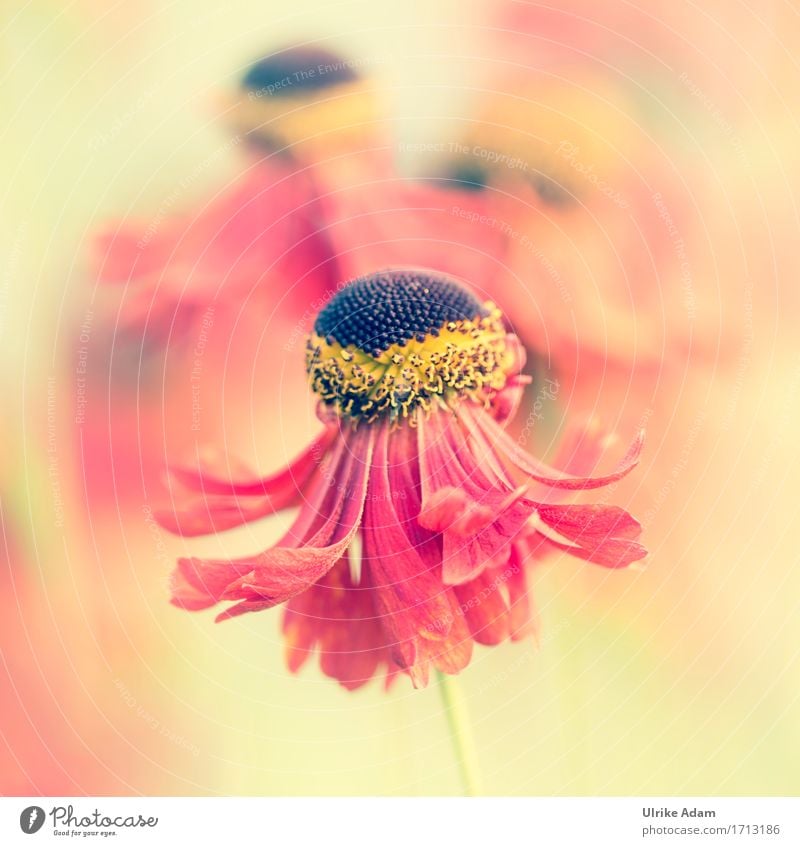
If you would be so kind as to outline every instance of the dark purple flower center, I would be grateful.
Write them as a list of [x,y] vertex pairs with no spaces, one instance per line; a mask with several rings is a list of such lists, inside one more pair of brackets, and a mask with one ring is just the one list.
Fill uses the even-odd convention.
[[317,335],[331,342],[336,340],[343,348],[352,345],[376,356],[396,344],[402,346],[415,339],[421,342],[428,336],[436,336],[448,323],[486,317],[489,312],[471,293],[454,280],[444,275],[422,271],[385,271],[356,279],[343,288],[319,313],[314,328]]

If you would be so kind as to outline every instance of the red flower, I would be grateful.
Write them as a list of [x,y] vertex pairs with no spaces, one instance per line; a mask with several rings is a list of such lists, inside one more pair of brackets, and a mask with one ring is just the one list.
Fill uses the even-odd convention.
[[121,305],[123,327],[137,335],[144,331],[164,341],[174,334],[179,336],[198,325],[210,303],[222,307],[232,302],[238,304],[261,288],[272,295],[273,307],[293,315],[302,314],[309,297],[320,296],[329,286],[330,245],[320,230],[318,200],[308,174],[288,160],[268,158],[251,166],[244,176],[208,200],[197,212],[188,212],[161,222],[156,217],[151,220],[126,221],[111,225],[98,237],[96,247],[100,281],[107,283],[131,284]]
[[[594,478],[556,471],[531,457],[501,426],[513,414],[526,381],[518,341],[505,330],[499,312],[490,304],[482,304],[450,277],[419,271],[386,271],[350,282],[319,314],[307,347],[307,367],[325,427],[315,442],[284,470],[270,478],[226,480],[206,470],[176,472],[175,480],[196,496],[183,509],[160,516],[164,526],[190,536],[223,530],[291,506],[300,506],[295,522],[271,549],[236,561],[180,559],[174,578],[172,603],[193,611],[231,601],[218,620],[286,603],[284,626],[290,667],[296,671],[318,647],[323,671],[351,689],[365,683],[380,667],[407,672],[416,686],[425,686],[431,668],[456,674],[469,663],[474,641],[491,645],[532,632],[533,621],[527,595],[525,560],[552,548],[607,567],[620,568],[644,557],[639,524],[621,508],[608,505],[561,505],[554,501],[555,492],[596,488],[620,479],[635,466],[643,442],[639,436],[615,472]],[[591,432],[571,451],[577,462],[593,456],[598,440]]]
[[209,307],[238,314],[258,308],[264,319],[285,318],[294,322],[305,316],[310,303],[323,301],[342,282],[376,267],[399,264],[430,267],[471,281],[483,291],[498,287],[510,241],[501,221],[492,218],[498,206],[471,192],[448,190],[398,174],[393,157],[394,143],[373,88],[345,58],[320,48],[294,47],[267,56],[249,67],[237,91],[224,101],[224,118],[247,153],[248,168],[194,209],[111,223],[93,240],[98,279],[107,285],[124,286],[120,324],[138,340],[143,332],[162,346],[197,327]]
[[326,189],[319,161],[333,158],[330,168],[354,178],[388,169],[387,154],[375,138],[379,110],[369,87],[344,58],[322,48],[294,47],[269,55],[250,66],[237,91],[223,102],[225,122],[237,133],[228,145],[246,150],[247,169],[195,209],[167,215],[163,209],[148,218],[119,221],[107,226],[94,241],[99,281],[127,285],[121,308],[123,328],[138,334],[143,330],[160,342],[196,327],[208,307],[241,309],[242,301],[252,297],[267,314],[284,313],[294,319],[303,314],[310,301],[323,295],[343,277],[336,266],[336,252],[327,233],[322,194]]

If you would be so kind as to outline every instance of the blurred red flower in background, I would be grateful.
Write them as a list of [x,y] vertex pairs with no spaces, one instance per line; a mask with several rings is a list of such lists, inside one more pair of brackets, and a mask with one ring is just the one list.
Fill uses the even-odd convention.
[[[245,139],[248,165],[239,177],[197,209],[162,219],[117,222],[97,237],[94,247],[99,279],[109,291],[121,284],[116,320],[106,319],[101,336],[108,368],[94,368],[90,402],[108,410],[85,421],[83,437],[101,445],[84,454],[88,495],[102,508],[126,498],[153,498],[161,488],[161,467],[193,442],[252,441],[252,421],[269,410],[274,396],[291,394],[300,409],[306,399],[300,382],[284,379],[279,364],[320,308],[346,280],[379,266],[424,266],[470,279],[489,297],[497,287],[508,239],[503,232],[473,223],[487,212],[483,198],[402,177],[394,169],[392,147],[374,91],[340,56],[321,48],[298,47],[276,52],[251,66],[238,91],[225,99],[221,118]],[[323,65],[337,70],[309,76],[306,71]],[[222,421],[225,406],[240,410]]]

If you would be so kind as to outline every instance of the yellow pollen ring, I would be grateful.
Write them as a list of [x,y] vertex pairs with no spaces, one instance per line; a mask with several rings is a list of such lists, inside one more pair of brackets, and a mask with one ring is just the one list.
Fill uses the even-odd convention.
[[428,334],[423,341],[413,339],[404,345],[394,344],[376,356],[352,344],[342,347],[335,339],[331,342],[313,333],[307,342],[306,365],[312,389],[325,403],[334,407],[343,416],[359,421],[371,422],[384,414],[393,420],[405,418],[418,407],[428,410],[437,398],[449,405],[467,396],[487,404],[496,392],[502,389],[516,361],[498,310],[490,305],[490,315],[472,320],[452,321],[441,328],[438,335]]

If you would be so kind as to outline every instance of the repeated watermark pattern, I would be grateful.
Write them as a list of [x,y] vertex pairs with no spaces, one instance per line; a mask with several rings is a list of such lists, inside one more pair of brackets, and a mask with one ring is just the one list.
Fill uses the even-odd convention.
[[729,140],[741,165],[747,165],[748,161],[744,145],[733,124],[725,116],[720,108],[709,94],[691,80],[684,70],[678,78],[689,91],[692,97],[699,101],[709,113],[712,119]]
[[160,86],[154,85],[135,98],[131,105],[120,115],[106,124],[106,128],[89,139],[88,146],[92,152],[97,152],[119,137],[136,119],[146,106],[161,90]]
[[243,138],[239,135],[235,135],[207,156],[186,176],[181,179],[176,187],[165,199],[160,205],[156,213],[147,225],[143,234],[136,244],[138,251],[143,251],[157,234],[163,224],[186,191],[208,170],[223,156],[241,144]]
[[573,298],[556,266],[551,259],[528,234],[495,215],[482,213],[456,205],[450,208],[451,214],[464,220],[499,231],[509,240],[517,243],[531,254],[541,265],[546,273],[555,284],[562,302],[566,305],[570,304]]
[[205,311],[200,323],[200,329],[196,343],[192,351],[192,357],[190,375],[191,405],[191,431],[199,432],[201,428],[201,414],[202,410],[201,397],[201,386],[203,366],[203,360],[210,332],[214,324],[215,308],[212,304]]
[[643,527],[650,526],[659,511],[672,494],[679,478],[687,467],[692,454],[695,448],[698,437],[705,425],[709,414],[702,408],[697,414],[692,424],[687,431],[686,438],[678,458],[669,471],[666,479],[655,494],[654,504],[644,512],[640,521]]
[[89,346],[91,339],[91,332],[95,313],[90,309],[85,314],[79,329],[78,339],[79,345],[76,352],[77,359],[75,369],[75,423],[80,426],[84,425],[86,420],[87,390],[87,381],[89,354]]
[[56,381],[54,376],[49,376],[47,382],[46,405],[46,438],[47,472],[50,488],[54,514],[54,527],[59,529],[64,527],[64,503],[59,462],[57,435],[57,404]]
[[625,209],[629,208],[629,203],[620,192],[611,185],[608,181],[595,171],[595,165],[581,159],[581,148],[573,142],[566,140],[561,140],[555,152],[566,161],[575,172],[581,176],[601,194],[609,199],[620,208]]
[[686,250],[686,244],[660,192],[652,194],[652,198],[660,218],[664,223],[666,227],[679,263],[679,274],[686,312],[689,320],[694,321],[697,313],[696,300],[690,264]]
[[195,757],[200,757],[200,750],[197,746],[182,735],[176,732],[167,726],[140,703],[121,679],[114,679],[114,684],[126,706],[132,710],[153,731],[170,742],[188,751]]

